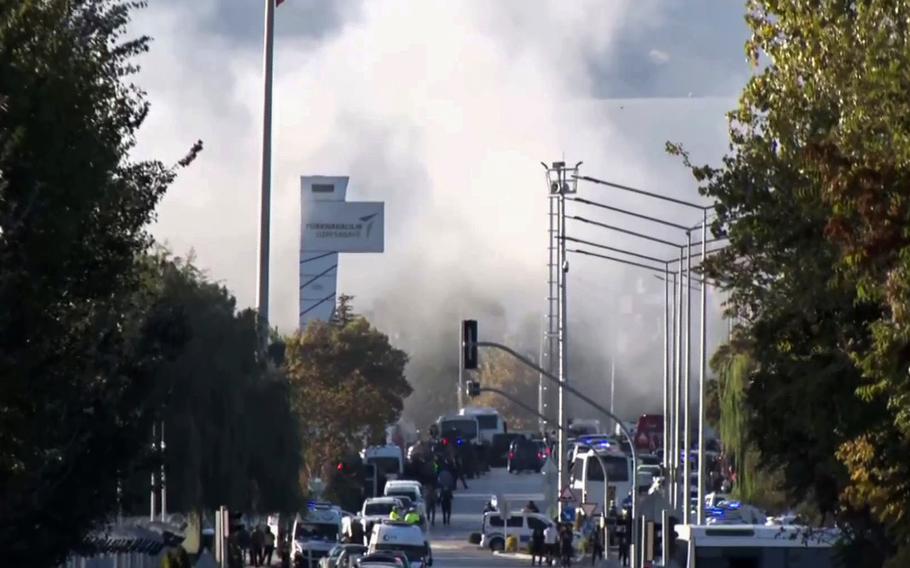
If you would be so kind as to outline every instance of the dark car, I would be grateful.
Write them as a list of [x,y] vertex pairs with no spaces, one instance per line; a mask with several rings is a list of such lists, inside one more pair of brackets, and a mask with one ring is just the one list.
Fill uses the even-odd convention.
[[509,448],[508,461],[508,472],[513,473],[527,471],[540,472],[543,465],[546,460],[546,453],[541,450],[538,443],[522,437],[513,440]]
[[512,442],[516,439],[526,437],[520,433],[498,433],[493,435],[490,448],[489,461],[491,467],[506,467],[508,463],[508,455]]

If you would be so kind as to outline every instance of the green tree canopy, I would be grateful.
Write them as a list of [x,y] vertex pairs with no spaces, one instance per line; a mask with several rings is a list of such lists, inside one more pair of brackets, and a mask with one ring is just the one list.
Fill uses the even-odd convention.
[[289,385],[282,373],[257,359],[257,316],[251,309],[237,311],[236,300],[225,287],[209,281],[191,262],[162,255],[157,258],[159,268],[160,304],[181,315],[185,322],[188,340],[179,356],[162,366],[158,372],[158,384],[169,389],[163,410],[167,436],[168,501],[170,510],[188,511],[202,509],[212,510],[222,505],[237,509],[263,512],[294,511],[299,504],[298,477],[301,461],[301,445],[297,420],[290,407]]
[[304,485],[312,478],[330,479],[330,469],[337,460],[361,449],[365,443],[382,443],[385,439],[385,429],[400,418],[404,399],[413,392],[404,375],[408,355],[390,344],[388,337],[372,327],[364,317],[355,315],[350,308],[350,297],[343,296],[345,304],[338,312],[348,314],[331,322],[312,322],[307,329],[287,339],[285,363],[294,409],[299,419],[302,440],[306,440],[301,480]]
[[794,498],[806,494],[823,514],[835,514],[854,538],[857,565],[878,566],[893,554],[892,567],[910,538],[910,403],[910,316],[908,204],[907,198],[910,65],[907,4],[893,0],[841,1],[749,0],[747,20],[753,34],[746,48],[757,68],[730,117],[731,152],[720,168],[693,168],[705,194],[718,201],[715,233],[727,232],[731,246],[711,261],[711,275],[724,281],[732,293],[728,308],[742,321],[731,365],[740,354],[750,361],[743,408],[750,440],[759,448],[764,467],[782,470],[781,482]]
[[155,293],[144,285],[142,259],[152,240],[146,230],[157,204],[181,166],[189,163],[199,146],[173,168],[156,161],[134,162],[127,157],[148,110],[141,91],[127,80],[135,70],[133,58],[147,49],[147,39],[123,37],[135,2],[116,0],[22,0],[0,3],[0,378],[0,524],[4,563],[14,566],[55,566],[96,520],[114,508],[116,479],[129,473],[137,456],[147,449],[155,369],[182,343],[180,319],[155,307]]

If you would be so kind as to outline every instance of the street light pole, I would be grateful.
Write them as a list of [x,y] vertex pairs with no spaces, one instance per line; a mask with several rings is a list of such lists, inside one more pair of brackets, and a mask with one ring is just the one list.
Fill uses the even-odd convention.
[[674,348],[675,352],[674,360],[675,364],[674,373],[674,403],[672,445],[672,478],[673,492],[672,501],[674,509],[678,511],[680,496],[679,487],[680,479],[680,430],[682,402],[681,392],[682,362],[682,312],[683,290],[682,286],[683,278],[683,261],[682,248],[679,248],[679,264],[675,302],[674,318],[676,331]]
[[682,453],[683,459],[683,524],[690,524],[690,482],[691,466],[689,453],[691,448],[690,419],[690,377],[691,355],[691,288],[692,284],[691,269],[691,233],[687,232],[686,278],[687,282],[686,300],[685,353],[685,362],[683,378],[683,443],[684,449]]
[[662,445],[664,449],[662,464],[666,473],[668,463],[666,450],[668,441],[668,419],[670,410],[670,406],[668,398],[669,392],[669,388],[668,384],[669,378],[669,310],[669,265],[665,263],[664,270],[664,279],[665,307],[663,317],[663,357],[664,361],[663,368],[662,394],[663,412],[663,438]]
[[698,488],[697,523],[702,526],[705,522],[705,416],[706,372],[706,322],[707,276],[705,269],[707,225],[707,211],[705,211],[702,224],[701,266],[702,282],[700,301],[700,349],[699,372],[699,420],[698,443]]

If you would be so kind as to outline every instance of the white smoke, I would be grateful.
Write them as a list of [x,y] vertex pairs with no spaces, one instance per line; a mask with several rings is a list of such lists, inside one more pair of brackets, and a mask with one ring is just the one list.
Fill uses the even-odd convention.
[[[296,327],[298,292],[299,176],[306,174],[351,175],[348,199],[386,201],[386,253],[342,256],[338,291],[355,295],[358,310],[377,313],[379,327],[403,338],[413,357],[422,337],[441,326],[455,330],[458,317],[501,312],[501,317],[481,329],[501,336],[544,309],[546,270],[546,186],[540,161],[584,161],[584,173],[698,201],[693,181],[678,161],[663,154],[664,140],[685,141],[698,159],[716,161],[724,149],[726,99],[594,101],[598,81],[591,69],[604,60],[620,64],[616,41],[624,29],[635,27],[642,34],[662,23],[659,1],[415,2],[369,0],[340,14],[339,28],[321,38],[280,36],[276,46],[271,321],[288,333]],[[199,263],[233,290],[242,306],[255,304],[261,112],[261,47],[210,33],[203,23],[224,5],[214,0],[155,5],[138,16],[135,28],[156,38],[138,81],[148,90],[153,108],[138,153],[174,160],[199,137],[206,149],[165,198],[154,233],[180,254],[193,247]],[[583,332],[576,336],[590,358],[583,368],[593,385],[615,352],[623,390],[655,393],[659,371],[659,328],[641,340],[620,337],[631,314],[616,311],[622,303],[642,301],[640,317],[659,326],[664,287],[647,273],[585,258],[572,258],[570,314]],[[588,198],[697,223],[699,214],[586,185],[581,192]],[[673,250],[572,224],[572,235],[671,257]],[[578,210],[579,214],[681,241],[681,234],[601,212]],[[250,2],[249,19],[261,27],[261,2]],[[278,28],[296,3],[289,0],[277,10]],[[677,64],[664,52],[663,66]]]

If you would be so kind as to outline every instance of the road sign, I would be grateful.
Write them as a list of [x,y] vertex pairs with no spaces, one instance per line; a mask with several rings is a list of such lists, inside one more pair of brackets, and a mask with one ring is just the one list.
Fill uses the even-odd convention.
[[566,486],[560,494],[559,501],[564,502],[575,502],[575,496],[570,486]]
[[582,503],[581,507],[586,517],[590,518],[596,514],[598,510],[598,503]]

